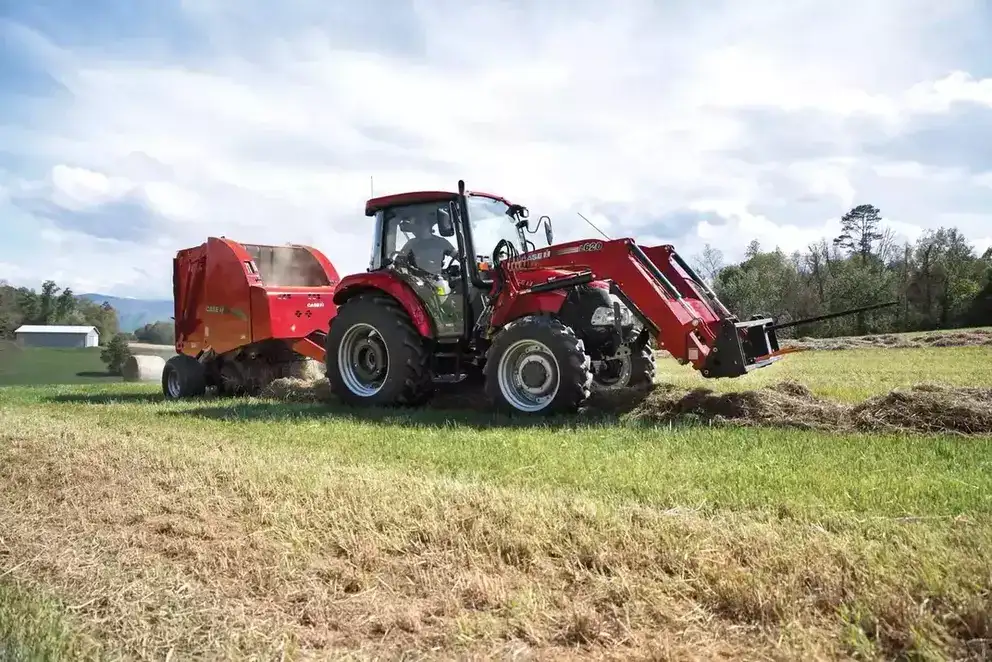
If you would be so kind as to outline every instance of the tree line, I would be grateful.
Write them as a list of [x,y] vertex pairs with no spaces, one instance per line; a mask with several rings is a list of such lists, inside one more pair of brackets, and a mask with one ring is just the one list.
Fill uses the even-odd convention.
[[[787,254],[778,248],[766,252],[756,240],[748,245],[743,262],[725,265],[721,251],[708,245],[694,260],[696,269],[726,305],[743,320],[755,315],[770,316],[784,322],[894,301],[895,306],[797,327],[797,335],[819,337],[943,329],[992,325],[992,247],[980,254],[956,227],[928,230],[914,242],[898,244],[891,229],[884,226],[879,208],[869,204],[855,206],[842,217],[840,235],[810,244],[805,250]],[[116,309],[106,303],[98,304],[76,297],[72,291],[49,280],[37,291],[0,282],[0,338],[10,338],[20,324],[80,324],[96,326],[104,344],[120,332]],[[171,320],[147,324],[125,337],[141,342],[172,345],[174,328]]]
[[0,338],[13,339],[15,329],[22,325],[91,325],[97,328],[102,342],[106,342],[120,331],[117,311],[107,303],[99,304],[77,297],[71,289],[59,287],[55,281],[49,280],[43,283],[40,291],[24,287],[14,287],[0,280]]
[[879,208],[869,204],[855,206],[842,217],[840,235],[810,244],[805,250],[786,254],[778,248],[766,252],[756,240],[751,242],[741,263],[724,265],[721,251],[708,245],[694,260],[699,275],[708,281],[719,298],[743,320],[755,315],[769,315],[783,322],[895,301],[895,306],[788,329],[798,336],[820,337],[944,329],[992,325],[992,247],[980,254],[956,227],[927,230],[913,243],[895,241],[893,231],[884,225]]
[[44,281],[39,291],[25,287],[15,287],[0,279],[0,339],[13,339],[15,330],[22,325],[81,325],[97,327],[101,344],[106,345],[117,335],[121,335],[122,339],[155,344],[173,345],[173,323],[169,321],[160,321],[147,324],[131,333],[121,333],[118,313],[107,301],[100,304],[79,297],[68,287],[62,288],[53,280]]

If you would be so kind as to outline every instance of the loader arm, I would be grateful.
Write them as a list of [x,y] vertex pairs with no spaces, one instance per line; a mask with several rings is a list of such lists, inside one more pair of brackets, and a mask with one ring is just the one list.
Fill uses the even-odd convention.
[[[523,254],[500,264],[499,270],[507,285],[507,309],[511,309],[512,299],[595,281],[609,281],[611,290],[632,312],[655,339],[658,347],[667,351],[680,362],[689,363],[707,377],[736,377],[777,360],[778,345],[770,319],[739,322],[717,298],[713,292],[678,255],[672,246],[641,247],[629,238],[608,241],[577,241]],[[527,272],[565,269],[569,274],[525,286]],[[497,326],[502,321],[494,314],[492,323]]]

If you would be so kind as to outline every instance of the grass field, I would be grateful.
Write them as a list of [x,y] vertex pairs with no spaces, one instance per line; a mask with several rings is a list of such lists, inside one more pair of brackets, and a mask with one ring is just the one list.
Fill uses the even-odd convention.
[[[0,342],[0,386],[64,384],[96,384],[121,382],[121,376],[107,373],[107,366],[100,359],[101,348],[56,348],[20,347],[10,342]],[[155,354],[167,359],[176,353],[169,347],[154,345],[132,344],[132,351],[136,354]]]
[[101,348],[48,348],[18,347],[10,343],[5,343],[0,350],[0,386],[17,385],[40,385],[57,383],[68,384],[87,384],[120,381],[120,377],[108,374],[106,366],[100,359]]
[[[162,403],[157,385],[9,386],[0,393],[0,584],[0,656],[189,659],[335,657],[556,657],[684,659],[988,658],[992,647],[992,436],[833,433],[766,427],[683,425],[659,427],[580,418],[530,425],[472,410],[355,413],[337,407],[256,399]],[[705,382],[688,368],[664,360],[660,380],[730,391],[795,379],[822,396],[849,403],[922,380],[992,388],[992,346],[920,349],[865,349],[798,354],[740,380]]]

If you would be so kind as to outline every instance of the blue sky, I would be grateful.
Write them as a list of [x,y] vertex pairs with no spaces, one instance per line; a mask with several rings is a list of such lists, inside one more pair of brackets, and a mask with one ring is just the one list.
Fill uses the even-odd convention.
[[992,18],[986,4],[977,1],[884,0],[828,3],[799,0],[694,1],[605,3],[588,0],[505,1],[181,0],[3,2],[0,11],[0,279],[36,287],[48,277],[82,291],[134,296],[169,296],[171,256],[176,250],[219,234],[253,242],[304,242],[323,248],[343,273],[366,268],[372,229],[362,213],[372,174],[378,192],[450,187],[462,177],[473,187],[502,193],[554,218],[557,237],[567,240],[593,233],[576,214],[580,212],[611,234],[673,244],[690,256],[709,243],[738,259],[751,239],[792,251],[837,232],[839,217],[854,204],[873,203],[900,237],[913,241],[924,229],[956,224],[980,251],[992,243]]

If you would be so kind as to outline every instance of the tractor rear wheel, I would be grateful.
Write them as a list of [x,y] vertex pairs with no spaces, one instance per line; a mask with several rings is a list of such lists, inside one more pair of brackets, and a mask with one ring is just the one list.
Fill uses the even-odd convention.
[[554,317],[533,314],[511,322],[498,334],[488,352],[485,369],[487,395],[498,409],[521,413],[550,415],[575,412],[589,395],[592,378],[590,357],[585,353],[583,343],[570,328]]
[[420,405],[427,401],[433,393],[433,383],[430,371],[430,355],[423,338],[415,328],[405,309],[393,298],[383,294],[363,294],[350,299],[340,306],[331,324],[326,343],[326,375],[333,393],[346,404],[370,406]]
[[162,375],[162,382],[163,394],[170,399],[177,399],[202,396],[206,390],[206,368],[194,358],[183,354],[179,354],[167,360]]

